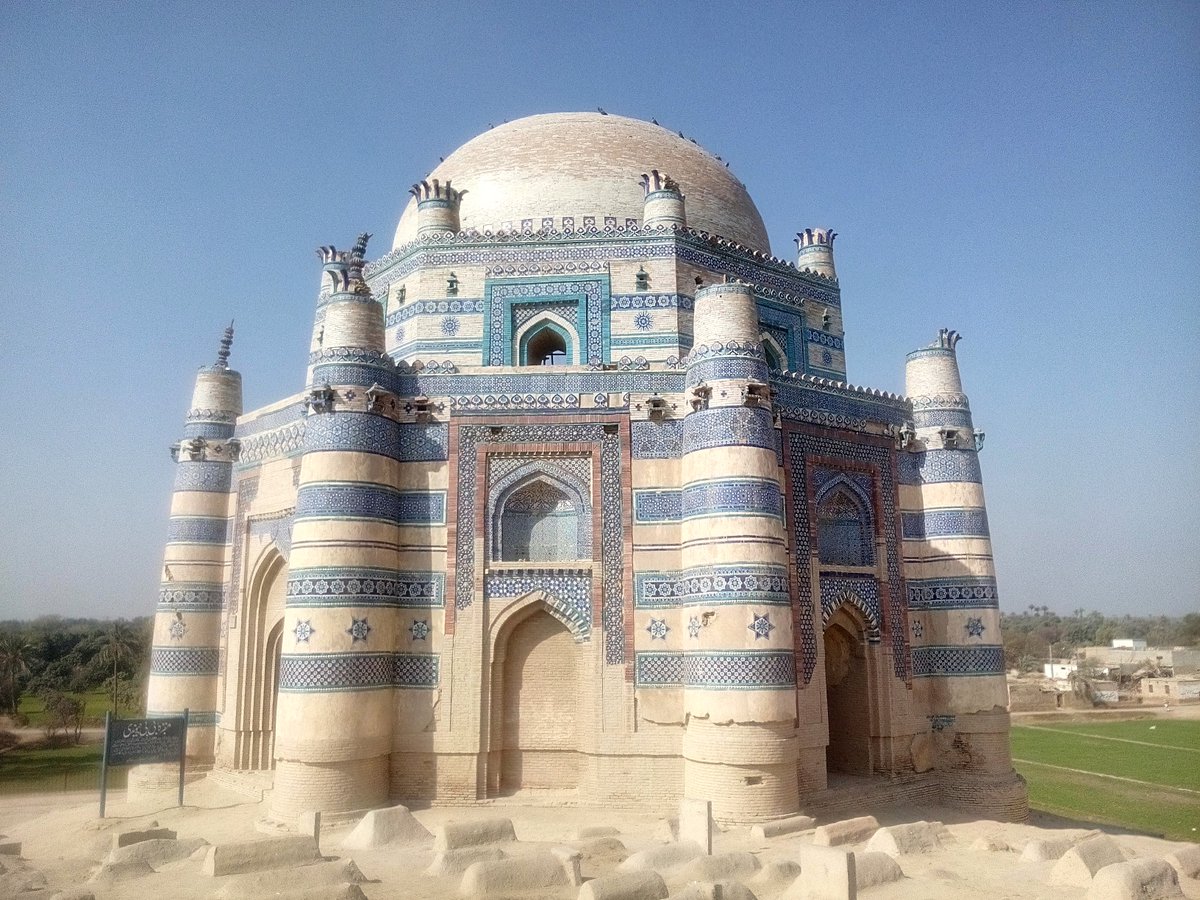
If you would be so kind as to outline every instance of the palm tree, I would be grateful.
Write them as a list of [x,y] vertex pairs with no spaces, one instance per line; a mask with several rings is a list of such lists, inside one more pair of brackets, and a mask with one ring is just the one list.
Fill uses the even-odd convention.
[[117,716],[118,667],[121,662],[140,655],[143,649],[141,640],[129,623],[122,619],[111,623],[105,633],[100,652],[102,660],[112,663],[112,713]]
[[18,702],[17,679],[29,671],[28,663],[33,654],[34,647],[22,633],[0,633],[0,675],[3,679],[6,692],[7,710],[12,715],[16,716]]

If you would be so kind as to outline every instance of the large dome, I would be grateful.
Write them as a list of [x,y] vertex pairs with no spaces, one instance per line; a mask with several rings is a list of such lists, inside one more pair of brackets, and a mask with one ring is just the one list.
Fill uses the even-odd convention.
[[[485,230],[522,229],[522,220],[533,219],[533,231],[541,230],[543,218],[553,218],[555,230],[563,230],[562,217],[573,217],[575,229],[584,228],[584,216],[595,217],[596,227],[604,228],[604,217],[614,217],[621,227],[630,219],[642,220],[644,194],[638,180],[654,168],[676,180],[685,196],[687,224],[769,254],[769,243],[761,217],[748,193],[723,163],[694,143],[662,127],[636,119],[597,113],[561,113],[531,116],[491,129],[466,143],[442,162],[428,177],[452,181],[455,188],[468,192],[461,205],[461,228]],[[416,201],[411,199],[399,222],[393,247],[411,242],[416,237]]]

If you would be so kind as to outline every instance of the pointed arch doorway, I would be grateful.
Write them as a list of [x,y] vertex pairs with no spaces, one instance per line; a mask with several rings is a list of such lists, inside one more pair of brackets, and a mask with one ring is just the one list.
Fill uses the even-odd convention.
[[532,790],[559,791],[578,788],[579,770],[579,686],[582,662],[579,644],[567,622],[535,594],[504,620],[496,632],[491,669],[491,709],[489,727],[488,794],[494,796]]
[[829,738],[826,753],[826,772],[869,776],[872,772],[871,736],[873,714],[869,664],[865,626],[852,608],[844,604],[831,615],[825,627],[824,640],[825,676]]
[[271,546],[261,557],[250,581],[245,613],[242,620],[245,631],[241,642],[240,677],[237,690],[237,732],[234,765],[241,770],[261,771],[275,768],[273,755],[285,594],[287,578],[287,563],[277,549]]

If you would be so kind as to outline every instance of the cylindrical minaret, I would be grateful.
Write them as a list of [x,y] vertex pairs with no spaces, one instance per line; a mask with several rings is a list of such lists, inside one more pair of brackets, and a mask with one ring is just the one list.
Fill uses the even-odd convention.
[[830,229],[809,228],[797,234],[796,242],[798,246],[797,268],[802,271],[807,270],[836,281],[836,273],[833,256],[833,244],[837,234]]
[[321,346],[314,356],[291,549],[281,658],[275,745],[276,769],[271,811],[275,818],[289,823],[304,809],[318,810],[334,818],[387,803],[393,711],[392,689],[396,635],[395,611],[387,607],[382,582],[395,580],[397,561],[399,425],[385,414],[386,389],[394,370],[384,351],[383,311],[361,278],[367,235],[362,235],[349,256],[331,247],[321,248],[327,281]]
[[[215,364],[199,370],[182,440],[170,449],[177,463],[159,601],[155,617],[146,713],[151,716],[173,715],[189,709],[190,723],[187,745],[188,766],[193,769],[211,766],[214,756],[220,623],[229,539],[232,465],[236,455],[236,443],[231,443],[235,421],[242,411],[241,375],[227,366],[234,332],[232,324],[225,331]],[[137,779],[149,785],[153,780],[151,766]]]
[[955,348],[960,335],[944,328],[932,345],[906,355],[906,389],[912,403],[915,438],[909,435],[900,459],[905,572],[913,630],[912,647],[914,686],[928,706],[937,740],[950,749],[941,756],[946,800],[975,806],[988,796],[988,814],[1006,818],[1023,818],[1027,810],[1023,783],[1011,768],[1006,682],[994,566],[978,454],[983,435],[974,429],[968,399],[962,390]]
[[456,233],[460,230],[460,209],[461,199],[468,191],[453,189],[449,180],[442,185],[436,178],[413,185],[409,192],[417,199],[417,235],[433,234]]
[[645,194],[643,220],[643,226],[648,228],[660,226],[686,228],[685,200],[679,186],[671,177],[653,169],[650,174],[642,174],[641,183]]
[[705,287],[696,292],[694,348],[687,358],[687,397],[691,408],[684,418],[682,472],[682,562],[686,591],[680,625],[684,637],[683,675],[686,730],[683,742],[685,798],[712,800],[714,816],[725,821],[761,820],[793,813],[798,807],[795,678],[795,663],[784,534],[782,482],[775,451],[776,438],[753,289],[748,284],[732,283]]

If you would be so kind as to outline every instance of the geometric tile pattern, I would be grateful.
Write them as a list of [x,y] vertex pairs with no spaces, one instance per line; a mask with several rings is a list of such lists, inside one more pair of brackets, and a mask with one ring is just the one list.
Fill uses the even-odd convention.
[[392,459],[401,459],[400,425],[386,417],[368,413],[343,411],[331,414],[314,414],[306,419],[304,447],[307,452],[324,451],[350,451],[379,454]]
[[989,531],[986,510],[982,508],[958,508],[954,509],[928,509],[923,511],[902,513],[902,531],[904,539],[917,540],[941,536],[989,536]]
[[440,658],[437,654],[397,653],[394,657],[394,669],[393,683],[395,687],[408,689],[419,688],[433,688],[439,684],[440,672]]
[[252,464],[266,460],[295,454],[302,449],[305,429],[305,420],[299,420],[279,429],[252,435],[241,440],[241,446],[237,461],[239,469],[245,468]]
[[969,410],[945,410],[941,409],[919,410],[914,409],[913,420],[915,428],[936,427],[942,427],[973,430],[972,416]]
[[748,446],[776,450],[778,443],[777,433],[769,411],[758,407],[738,407],[711,408],[691,413],[683,421],[683,452],[725,446]]
[[484,587],[487,598],[506,598],[519,597],[534,591],[541,591],[546,594],[549,605],[564,616],[570,629],[579,641],[590,639],[592,615],[591,593],[592,587],[591,571],[530,569],[526,570],[493,570],[486,575]]
[[478,314],[483,312],[484,303],[483,299],[463,299],[455,298],[450,300],[424,301],[419,301],[406,304],[388,315],[386,321],[386,327],[390,328],[417,315],[430,314]]
[[573,500],[577,522],[582,526],[577,529],[575,546],[567,558],[589,560],[592,556],[592,532],[591,488],[592,460],[590,455],[544,458],[489,456],[487,509],[486,520],[491,525],[488,532],[492,559],[500,559],[503,544],[505,513],[514,508],[509,501],[516,499],[515,494],[531,487],[535,481],[548,488],[560,488]]
[[995,578],[988,576],[966,576],[958,577],[923,579],[909,579],[906,583],[908,595],[908,605],[910,609],[943,609],[998,608],[998,596]]
[[215,676],[218,671],[218,647],[168,647],[154,646],[151,651],[151,674],[158,676]]
[[877,582],[873,575],[859,575],[821,573],[820,578],[820,587],[823,624],[827,625],[831,616],[842,604],[847,604],[857,609],[866,619],[868,624],[867,637],[869,642],[878,643],[880,639],[881,617]]
[[586,353],[580,353],[581,363],[600,364],[605,361],[608,333],[607,303],[609,292],[609,279],[607,275],[596,276],[567,276],[495,281],[488,278],[485,282],[484,313],[489,343],[485,364],[496,366],[513,364],[512,332],[513,328],[513,307],[528,302],[556,303],[571,302],[585,310],[586,330]]
[[445,493],[434,491],[398,491],[381,485],[356,482],[320,482],[303,485],[297,493],[296,518],[371,519],[391,523],[412,524],[443,524],[445,520]]
[[766,564],[740,564],[736,565],[713,565],[692,567],[682,573],[677,583],[682,603],[688,605],[729,603],[790,606],[790,598],[787,572],[784,567]]
[[913,485],[954,482],[981,483],[982,479],[977,452],[973,450],[942,449],[919,452],[901,452],[898,457],[901,484]]
[[[901,604],[903,586],[896,523],[897,488],[893,478],[893,453],[888,447],[796,432],[788,432],[790,470],[787,474],[792,500],[788,524],[798,599],[798,640],[801,652],[798,664],[803,683],[809,684],[816,667],[818,637],[810,611],[820,607],[815,598],[811,597],[809,508],[805,479],[808,457],[845,460],[849,463],[873,465],[880,479],[879,494],[882,505],[880,520],[883,526],[887,579],[886,590],[879,593],[879,608],[876,621],[881,631],[890,631],[894,671],[897,678],[907,680],[910,673],[908,635],[904,608]],[[884,595],[888,598],[886,607],[882,601]]]
[[378,606],[404,608],[428,608],[441,606],[444,581],[444,575],[440,573],[399,573],[384,569],[364,567],[316,567],[289,571],[286,602],[287,607],[325,607]]
[[229,520],[225,518],[197,516],[176,516],[169,520],[168,543],[196,543],[223,544],[228,541],[230,525]]
[[690,483],[683,488],[681,510],[684,519],[717,515],[760,516],[783,518],[783,503],[779,483],[773,479],[749,478],[729,479]]
[[633,518],[636,523],[649,523],[678,521],[681,516],[681,490],[633,490]]
[[634,679],[636,687],[680,687],[682,683],[682,667],[683,655],[679,652],[660,652],[637,652],[635,656]]
[[512,308],[513,326],[514,330],[545,313],[552,313],[562,318],[573,326],[578,325],[579,300],[544,303],[537,301],[533,301],[525,303],[513,303]]
[[284,692],[320,692],[388,689],[392,687],[395,668],[394,654],[390,652],[281,654],[279,668],[279,691]]
[[180,607],[195,612],[219,611],[223,603],[223,591],[220,586],[209,583],[194,583],[172,582],[161,586],[159,594],[158,611],[169,611]]
[[676,459],[682,455],[682,440],[683,426],[681,421],[635,421],[631,423],[632,431],[632,454],[635,459],[644,459],[657,458]]
[[662,309],[669,308],[694,309],[694,300],[691,296],[678,294],[646,294],[614,294],[611,298],[611,309],[616,310]]
[[607,664],[621,664],[625,661],[622,505],[621,479],[622,475],[621,440],[618,429],[600,422],[579,424],[554,423],[506,426],[495,431],[487,426],[464,426],[459,429],[459,448],[457,456],[458,522],[464,524],[456,531],[454,600],[456,609],[464,609],[472,604],[476,568],[474,528],[477,504],[487,499],[475,497],[477,449],[480,445],[494,446],[509,443],[597,443],[600,447],[600,458],[602,610],[601,617],[605,634],[605,659]]
[[448,459],[448,442],[449,426],[445,423],[402,423],[400,427],[400,438],[399,457],[405,461],[439,461]]
[[185,460],[177,463],[173,491],[197,491],[225,493],[229,491],[232,474],[232,468],[230,462],[189,461]]
[[[727,690],[785,687],[795,685],[795,668],[794,655],[791,650],[747,650],[724,652],[689,652],[684,655],[682,665],[682,679],[685,686]],[[762,636],[756,629],[756,638]],[[770,629],[769,622],[762,626]],[[756,620],[766,620],[765,615]]]
[[912,648],[913,677],[956,676],[987,676],[1004,675],[1004,649],[1002,645],[981,644],[969,646],[916,646]]

